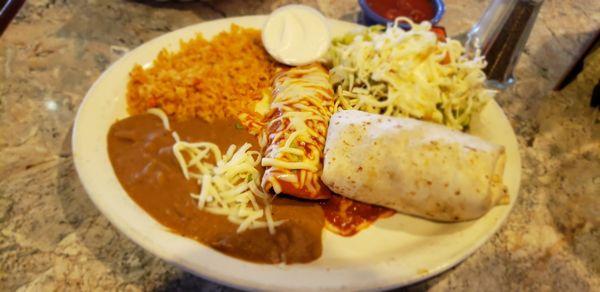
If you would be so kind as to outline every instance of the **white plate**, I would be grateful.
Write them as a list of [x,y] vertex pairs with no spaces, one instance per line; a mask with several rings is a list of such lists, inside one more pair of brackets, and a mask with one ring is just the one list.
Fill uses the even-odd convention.
[[[228,30],[232,23],[247,27],[261,28],[266,16],[251,16],[225,19],[197,24],[163,35],[131,51],[105,71],[88,92],[80,107],[74,124],[73,141],[73,155],[76,168],[83,184],[91,199],[105,216],[122,232],[142,247],[165,260],[197,275],[226,285],[244,288],[279,290],[347,289],[378,289],[402,286],[430,277],[450,268],[471,254],[495,233],[509,213],[517,199],[521,166],[516,139],[507,118],[495,102],[489,104],[471,126],[473,133],[486,139],[506,146],[508,158],[504,179],[508,186],[511,197],[511,205],[496,207],[481,219],[471,222],[452,224],[443,224],[397,214],[390,218],[378,221],[375,225],[352,237],[340,237],[327,231],[323,231],[323,253],[321,258],[309,264],[279,265],[256,264],[239,260],[216,251],[197,242],[169,232],[133,202],[119,183],[110,163],[107,151],[107,135],[109,128],[116,120],[127,116],[125,97],[128,74],[135,63],[146,64],[152,61],[162,48],[177,49],[179,39],[188,39],[200,32],[209,38],[221,31]],[[356,24],[330,20],[330,28],[334,36],[355,28]]]

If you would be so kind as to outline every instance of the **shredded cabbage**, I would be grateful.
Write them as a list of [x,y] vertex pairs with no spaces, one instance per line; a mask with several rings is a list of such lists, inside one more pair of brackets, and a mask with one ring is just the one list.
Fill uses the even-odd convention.
[[[417,24],[406,18],[400,17],[386,28],[382,26],[374,26],[351,33],[334,40],[326,58],[331,63],[330,78],[335,90],[336,108],[353,109],[393,116],[406,116],[443,124],[453,129],[464,130],[470,122],[472,114],[476,112],[490,99],[494,97],[495,91],[484,88],[486,77],[482,70],[486,65],[483,57],[477,51],[472,58],[466,56],[464,47],[458,41],[447,38],[441,42],[435,33],[431,31],[431,24],[427,22]],[[399,25],[406,22],[412,29],[405,31]]]

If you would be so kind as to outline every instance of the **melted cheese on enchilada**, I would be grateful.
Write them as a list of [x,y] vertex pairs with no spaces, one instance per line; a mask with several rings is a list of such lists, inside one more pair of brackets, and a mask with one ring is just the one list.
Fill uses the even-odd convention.
[[321,184],[320,177],[322,166],[322,156],[329,119],[332,113],[333,107],[332,89],[329,82],[327,71],[319,63],[306,66],[293,68],[279,74],[274,80],[273,100],[272,100],[263,139],[265,152],[261,165],[267,168],[261,184],[265,190],[273,189],[275,193],[284,193],[305,198],[314,199],[325,198],[329,197],[329,191]]

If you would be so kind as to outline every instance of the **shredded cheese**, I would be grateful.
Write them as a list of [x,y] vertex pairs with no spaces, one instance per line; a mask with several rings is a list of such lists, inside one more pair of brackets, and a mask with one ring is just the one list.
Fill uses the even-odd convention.
[[[336,108],[352,109],[392,116],[407,116],[443,124],[451,128],[462,130],[469,124],[472,114],[477,111],[490,99],[494,96],[495,92],[485,88],[486,75],[482,70],[485,66],[485,60],[478,52],[472,56],[467,56],[461,43],[451,39],[439,40],[437,35],[431,31],[431,23],[425,22],[418,24],[405,17],[400,17],[386,28],[379,26],[374,26],[356,33],[351,33],[334,41],[327,58],[332,65],[330,76],[336,92]],[[412,29],[404,30],[398,25],[402,22],[409,24]]]
[[[198,208],[214,214],[226,216],[230,222],[238,225],[237,233],[241,233],[249,229],[266,228],[271,234],[275,234],[275,228],[286,221],[273,221],[269,197],[261,188],[261,175],[257,168],[261,160],[261,154],[257,151],[250,150],[252,144],[246,143],[239,148],[235,145],[231,145],[223,155],[216,144],[208,142],[190,142],[182,141],[177,133],[172,131],[175,142],[172,148],[175,157],[185,178],[196,180],[201,190],[198,194],[190,194],[193,199],[197,200]],[[169,129],[168,118],[161,109],[152,109],[147,111],[161,118],[166,129]],[[257,198],[261,200],[262,205],[257,202]],[[258,221],[264,217],[265,221]]]
[[169,122],[168,117],[165,112],[158,108],[151,108],[147,110],[147,113],[152,114],[158,117],[159,117],[162,122],[165,129],[170,130],[170,126]]
[[261,100],[256,103],[254,107],[254,111],[260,115],[261,117],[267,115],[270,109],[271,97],[271,93],[267,90],[263,90],[262,92],[262,96]]

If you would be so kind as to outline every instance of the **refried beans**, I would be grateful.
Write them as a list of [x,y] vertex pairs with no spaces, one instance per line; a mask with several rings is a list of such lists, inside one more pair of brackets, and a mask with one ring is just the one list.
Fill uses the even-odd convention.
[[[224,253],[245,260],[262,263],[303,263],[312,261],[320,257],[322,250],[321,236],[324,224],[323,210],[318,204],[276,196],[272,203],[274,220],[288,220],[276,228],[276,235],[271,235],[266,228],[248,230],[240,234],[236,232],[238,226],[228,221],[226,216],[215,215],[198,209],[196,202],[189,194],[198,192],[199,187],[196,182],[186,180],[172,152],[173,139],[170,132],[165,129],[158,117],[148,114],[130,116],[113,124],[108,134],[108,150],[111,163],[120,183],[134,201],[155,219],[173,232],[198,241]],[[209,141],[218,145],[223,152],[230,144],[241,145],[249,141],[258,150],[256,138],[243,129],[237,128],[235,120],[217,120],[209,124],[197,118],[180,122],[172,121],[171,128],[179,134],[182,140],[193,142],[202,141]]]

